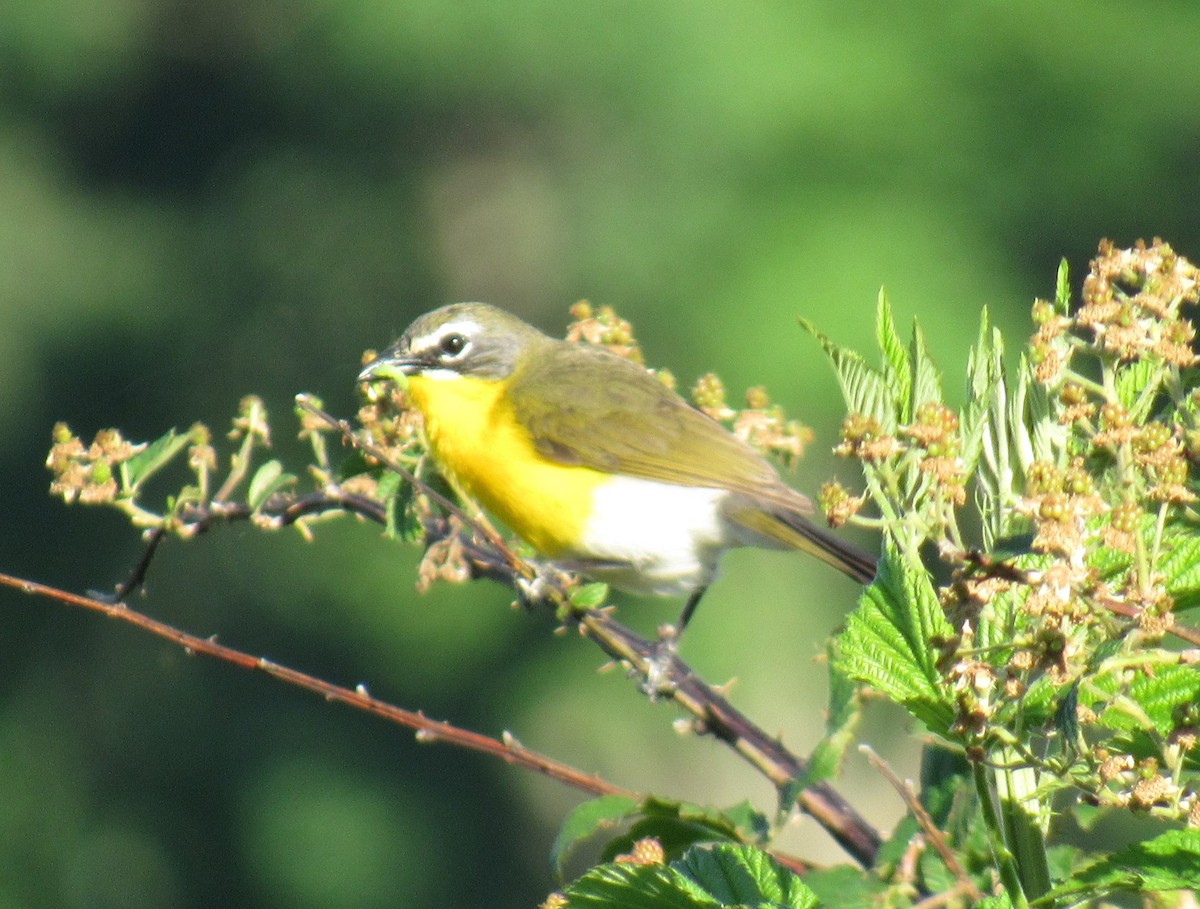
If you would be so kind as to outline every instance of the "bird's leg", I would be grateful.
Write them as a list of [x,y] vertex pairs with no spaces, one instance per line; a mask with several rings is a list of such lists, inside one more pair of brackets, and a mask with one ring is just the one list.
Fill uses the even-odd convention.
[[706,585],[694,590],[687,600],[673,631],[673,636],[676,641],[681,637],[687,625],[693,616],[700,601],[707,590]]

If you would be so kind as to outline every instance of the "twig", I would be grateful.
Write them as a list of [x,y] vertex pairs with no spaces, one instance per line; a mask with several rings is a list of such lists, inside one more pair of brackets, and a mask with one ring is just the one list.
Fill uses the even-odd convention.
[[263,672],[274,678],[320,695],[329,701],[338,702],[416,730],[418,740],[424,743],[444,742],[494,756],[595,795],[624,795],[635,799],[640,797],[597,776],[588,774],[527,749],[509,736],[501,740],[426,717],[423,713],[404,709],[371,696],[363,685],[351,690],[300,671],[216,642],[215,638],[202,638],[150,617],[121,603],[113,603],[75,594],[46,585],[0,573],[0,584],[27,594],[90,610],[132,625],[184,648],[187,652],[211,657],[248,670]]
[[911,814],[958,883],[956,890],[961,890],[967,893],[974,902],[983,898],[983,894],[973,882],[950,848],[942,831],[937,828],[932,818],[916,796],[911,783],[902,780],[873,748],[865,744],[860,744],[859,751],[865,755],[870,763],[894,789],[905,803]]
[[[967,563],[982,572],[985,576],[998,578],[1029,586],[1034,586],[1034,581],[1029,572],[1017,566],[1010,560],[997,559],[977,550],[970,550],[963,554]],[[1112,613],[1136,622],[1142,612],[1141,608],[1117,600],[1111,597],[1098,597],[1096,601]],[[1165,632],[1183,641],[1200,646],[1200,630],[1174,622]]]
[[166,528],[159,526],[148,532],[146,546],[141,558],[127,579],[119,585],[113,595],[97,598],[107,600],[113,603],[123,602],[144,585],[147,572],[160,544],[166,536]]

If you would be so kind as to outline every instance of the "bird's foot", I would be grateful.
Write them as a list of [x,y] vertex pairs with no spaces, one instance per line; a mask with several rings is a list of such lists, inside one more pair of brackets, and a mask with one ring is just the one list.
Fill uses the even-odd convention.
[[642,689],[653,701],[664,696],[668,697],[676,690],[675,670],[679,639],[678,633],[673,625],[663,625],[658,628],[658,639],[648,657]]

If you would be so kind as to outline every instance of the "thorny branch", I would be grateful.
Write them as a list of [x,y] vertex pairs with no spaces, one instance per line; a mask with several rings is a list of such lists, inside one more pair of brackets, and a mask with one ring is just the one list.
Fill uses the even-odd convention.
[[[204,638],[181,630],[130,608],[124,604],[76,594],[46,585],[0,573],[0,584],[30,595],[48,598],[126,622],[179,645],[191,653],[212,657],[248,670],[261,671],[274,678],[320,695],[327,700],[344,704],[416,730],[418,739],[424,743],[445,742],[494,756],[594,794],[637,796],[599,777],[588,774],[527,749],[510,736],[498,739],[428,718],[422,712],[406,710],[371,696],[364,685],[349,689],[274,662],[219,643],[214,637]],[[144,571],[146,563],[144,559],[138,568]],[[235,517],[228,512],[224,518]]]

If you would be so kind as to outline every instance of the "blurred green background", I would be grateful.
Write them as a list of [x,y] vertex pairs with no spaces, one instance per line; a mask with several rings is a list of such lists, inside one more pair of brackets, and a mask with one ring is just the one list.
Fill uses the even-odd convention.
[[[243,393],[259,392],[272,410],[282,455],[295,454],[290,398],[304,389],[349,416],[361,350],[386,344],[418,312],[455,299],[487,299],[557,332],[576,298],[612,305],[634,322],[649,359],[687,381],[716,368],[733,391],[762,382],[819,438],[796,483],[811,490],[832,473],[839,404],[829,369],[795,323],[802,313],[842,342],[864,349],[881,284],[904,320],[920,316],[955,395],[981,304],[1019,339],[1032,297],[1051,293],[1060,256],[1082,271],[1099,238],[1167,237],[1184,255],[1200,256],[1200,9],[1193,3],[993,3],[395,2],[280,0],[8,0],[0,19],[0,569],[77,590],[112,589],[140,555],[139,537],[116,516],[51,501],[42,463],[56,419],[84,434],[115,425],[137,440],[202,419],[222,431]],[[546,857],[559,820],[580,795],[482,757],[413,742],[411,734],[252,675],[197,659],[124,626],[0,591],[0,907],[534,906],[554,885]],[[485,732],[501,733],[630,787],[724,805],[749,797],[770,811],[772,791],[716,743],[677,736],[670,706],[650,706],[581,639],[555,636],[547,619],[510,610],[506,591],[486,584],[414,594],[414,554],[382,540],[374,527],[348,522],[321,530],[315,544],[239,526],[164,547],[140,606],[174,624]],[[735,553],[689,634],[685,654],[712,681],[737,677],[733,700],[802,751],[818,738],[824,700],[823,640],[852,602],[853,589],[822,567],[783,554]],[[873,707],[864,736],[911,776],[916,753],[897,717]],[[854,760],[846,786],[863,810],[886,827],[902,808]],[[803,823],[782,844],[808,857],[836,861],[837,850]],[[638,603],[622,615],[646,630],[674,615],[677,603]]]

